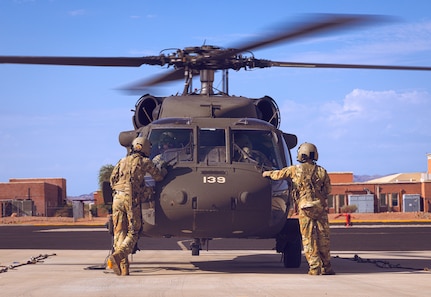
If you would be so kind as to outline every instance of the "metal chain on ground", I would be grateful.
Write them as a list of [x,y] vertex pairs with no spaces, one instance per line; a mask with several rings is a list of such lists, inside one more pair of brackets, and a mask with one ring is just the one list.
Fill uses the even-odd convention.
[[388,261],[376,259],[365,259],[360,257],[360,256],[356,254],[351,258],[339,257],[338,255],[333,258],[335,258],[354,261],[358,263],[368,263],[373,264],[380,268],[399,269],[411,270],[420,271],[424,271],[429,272],[430,270],[428,267],[420,268],[405,267],[400,265],[401,264],[393,264]]
[[7,266],[2,266],[5,268],[0,269],[0,273],[2,273],[6,272],[11,269],[16,269],[14,268],[20,267],[25,265],[34,264],[41,262],[51,256],[56,256],[55,252],[54,254],[41,254],[35,257],[31,257],[28,261],[16,264],[14,264]]

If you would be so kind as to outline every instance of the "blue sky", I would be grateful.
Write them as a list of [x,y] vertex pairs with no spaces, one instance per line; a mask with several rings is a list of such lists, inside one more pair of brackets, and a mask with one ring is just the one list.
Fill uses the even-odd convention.
[[[157,55],[163,49],[211,44],[226,47],[257,36],[266,29],[281,22],[300,20],[306,13],[335,13],[388,15],[397,17],[397,21],[339,31],[293,41],[253,51],[256,58],[278,61],[431,66],[431,5],[428,0],[410,1],[295,1],[286,0],[258,2],[252,1],[179,1],[37,0],[0,0],[0,55],[105,56],[136,56]],[[268,94],[277,101],[282,114],[281,129],[287,132],[297,134],[300,142],[313,142],[319,147],[320,164],[330,171],[347,171],[356,174],[388,174],[400,172],[426,172],[426,154],[431,152],[431,84],[431,72],[324,69],[268,68],[249,71],[230,72],[230,94],[257,98]],[[138,97],[124,94],[117,89],[132,82],[166,71],[158,66],[145,66],[138,68],[75,67],[2,64],[0,68],[0,182],[6,182],[11,178],[46,177],[63,177],[67,179],[68,195],[74,196],[98,190],[98,173],[101,166],[116,163],[126,152],[118,143],[118,132],[132,129],[131,112]],[[182,90],[182,81],[160,89],[158,95],[170,95]]]

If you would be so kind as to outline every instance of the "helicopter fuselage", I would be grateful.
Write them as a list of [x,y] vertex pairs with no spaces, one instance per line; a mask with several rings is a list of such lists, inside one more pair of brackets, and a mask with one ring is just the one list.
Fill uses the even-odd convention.
[[[175,236],[197,238],[233,237],[238,238],[273,238],[285,225],[290,205],[288,181],[271,181],[261,176],[263,170],[280,168],[291,164],[291,156],[282,132],[266,121],[253,118],[164,118],[153,122],[140,130],[140,135],[149,138],[153,144],[152,158],[163,160],[163,166],[168,166],[168,173],[163,181],[155,183],[149,177],[147,183],[154,189],[153,196],[142,204],[143,224],[143,233],[148,236],[167,237]],[[161,145],[157,140],[168,133],[173,138],[171,146],[160,153]]]

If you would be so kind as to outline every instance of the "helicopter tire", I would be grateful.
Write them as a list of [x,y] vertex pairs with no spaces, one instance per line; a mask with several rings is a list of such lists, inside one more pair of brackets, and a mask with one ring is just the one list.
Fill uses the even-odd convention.
[[300,267],[302,258],[302,243],[299,224],[299,219],[288,219],[283,230],[284,239],[283,242],[283,248],[281,251],[283,254],[283,263],[285,268],[296,268]]
[[200,248],[198,247],[192,247],[192,256],[199,256],[200,252]]
[[190,246],[190,248],[192,252],[192,256],[199,256],[201,248],[201,243],[200,239],[194,239],[194,241]]
[[283,263],[285,268],[299,268],[301,264],[302,254],[301,252],[302,248],[300,240],[293,242],[288,242],[285,249],[283,253]]

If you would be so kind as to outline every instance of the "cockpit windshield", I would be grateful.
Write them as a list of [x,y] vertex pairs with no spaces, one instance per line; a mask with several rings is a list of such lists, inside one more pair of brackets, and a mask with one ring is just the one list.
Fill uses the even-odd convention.
[[149,137],[152,147],[150,157],[156,165],[162,162],[168,163],[182,161],[193,161],[193,129],[152,129]]
[[226,134],[224,129],[209,128],[207,129],[203,128],[199,130],[199,162],[204,162],[208,164],[224,163],[227,161],[226,154]]
[[232,130],[232,140],[231,153],[233,162],[243,162],[254,163],[272,168],[278,168],[282,167],[282,163],[279,152],[276,135],[272,131],[250,130]]
[[[289,163],[290,157],[281,155],[283,151],[289,152],[284,142],[283,138],[273,131],[263,130],[239,129],[213,128],[198,128],[196,138],[194,138],[194,128],[153,128],[150,133],[149,138],[152,144],[152,150],[150,156],[155,164],[164,163],[188,162],[195,161],[209,165],[213,165],[231,163],[250,163],[271,169],[278,169],[284,167],[285,159]],[[192,143],[197,139],[197,143]]]

